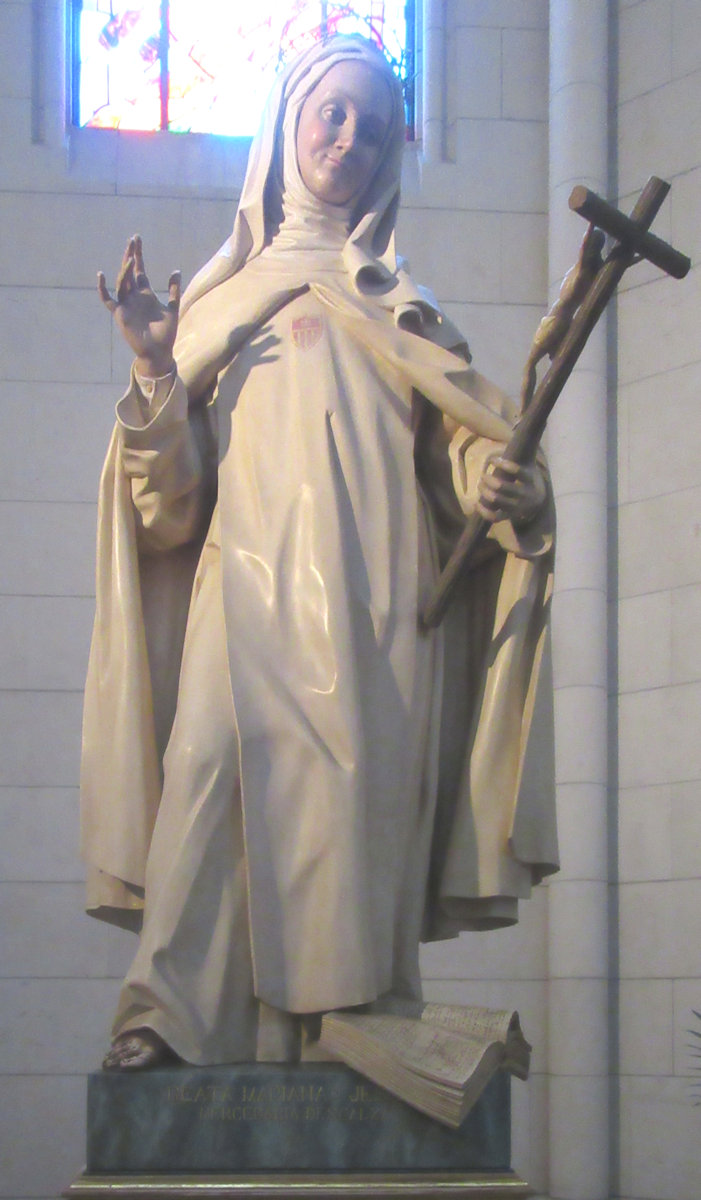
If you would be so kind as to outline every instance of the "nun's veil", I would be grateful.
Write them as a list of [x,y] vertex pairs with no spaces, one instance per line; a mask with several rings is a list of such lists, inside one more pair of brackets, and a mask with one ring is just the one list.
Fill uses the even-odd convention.
[[[415,284],[395,254],[394,230],[399,201],[405,122],[401,84],[382,53],[371,43],[360,37],[337,36],[308,50],[279,77],[267,105],[259,133],[253,141],[243,190],[231,237],[194,278],[183,297],[175,358],[192,403],[209,395],[218,375],[252,333],[308,284],[333,305],[341,317],[362,302],[362,321],[353,324],[380,352],[391,352],[383,332],[389,313],[395,325],[419,333],[450,350],[459,347],[463,362],[470,357],[460,332],[443,316],[431,292]],[[392,103],[392,115],[373,178],[350,210],[336,210],[349,216],[340,231],[332,300],[329,287],[318,287],[323,251],[315,255],[316,241],[306,239],[304,252],[275,254],[275,235],[286,217],[283,177],[284,144],[283,129],[295,131],[304,100],[331,68],[344,61],[364,62],[388,82]],[[429,372],[455,372],[455,358],[438,363],[434,354]],[[406,370],[408,349],[405,345],[399,354]],[[313,201],[328,216],[334,207]]]
[[[375,175],[354,206],[349,224],[346,260],[353,275],[374,265],[376,275],[386,276],[396,271],[393,234],[399,199],[402,154],[405,137],[405,122],[401,85],[384,56],[373,44],[358,36],[336,36],[323,43],[316,44],[286,68],[278,78],[267,103],[259,131],[252,143],[246,175],[232,234],[217,253],[195,276],[183,296],[181,315],[188,313],[203,297],[237,273],[270,243],[283,218],[284,194],[282,175],[282,131],[286,115],[291,108],[295,113],[295,129],[304,100],[331,68],[344,61],[364,62],[387,80],[392,98],[392,117]],[[365,272],[369,282],[373,272]]]

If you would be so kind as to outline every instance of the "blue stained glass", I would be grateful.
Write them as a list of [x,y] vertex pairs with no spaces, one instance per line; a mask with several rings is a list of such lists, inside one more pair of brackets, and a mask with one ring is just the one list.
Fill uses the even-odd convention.
[[242,137],[254,133],[275,75],[283,64],[327,33],[362,33],[380,44],[410,88],[411,68],[404,0],[354,0],[351,4],[325,0],[268,0],[264,10],[241,0],[122,0],[75,0],[76,59],[74,72],[78,124],[109,128],[203,132]]
[[151,130],[160,128],[160,65],[159,46],[161,13],[159,0],[147,0],[141,3],[132,2],[120,7],[106,0],[84,0],[80,10],[79,33],[79,124],[101,127],[117,127],[140,130]]

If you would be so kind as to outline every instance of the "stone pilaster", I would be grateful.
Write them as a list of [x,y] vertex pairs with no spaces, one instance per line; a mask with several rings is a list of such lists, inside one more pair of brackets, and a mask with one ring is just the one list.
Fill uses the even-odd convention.
[[[559,520],[559,553],[553,621],[555,677],[556,764],[563,871],[549,885],[550,1196],[559,1200],[601,1200],[609,1195],[607,846],[607,408],[606,317],[594,332],[551,421],[548,444],[557,497]],[[586,226],[568,209],[568,194],[577,182],[607,195],[608,11],[606,0],[550,0],[550,170],[549,281],[553,299],[563,275],[575,259]]]

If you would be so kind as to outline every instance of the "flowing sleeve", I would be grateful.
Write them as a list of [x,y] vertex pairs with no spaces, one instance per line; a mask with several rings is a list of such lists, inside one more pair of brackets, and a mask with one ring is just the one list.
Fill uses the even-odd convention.
[[191,591],[205,529],[214,499],[216,456],[206,403],[190,406],[182,380],[173,377],[142,388],[135,379],[117,407],[117,423],[102,473],[98,511],[96,609],[85,693],[81,779],[81,850],[88,869],[88,912],[101,919],[130,929],[140,924],[146,858],[161,794],[161,757],[166,746],[176,702],[178,674]]
[[[453,936],[461,930],[493,929],[518,920],[518,901],[528,897],[532,887],[557,868],[558,857],[555,815],[551,686],[546,634],[552,589],[555,517],[547,464],[538,458],[547,486],[547,500],[532,521],[522,525],[506,521],[494,522],[470,569],[459,580],[442,626],[445,645],[438,782],[424,941]],[[445,563],[475,506],[478,482],[488,457],[503,450],[506,444],[474,432],[424,401],[417,425],[417,473],[431,510],[439,563]]]
[[116,410],[123,468],[129,480],[135,513],[137,538],[140,550],[150,552],[169,550],[188,543],[196,536],[210,507],[208,503],[212,488],[213,458],[204,408],[189,409],[187,392],[181,379],[175,375],[152,381],[139,379],[133,371],[130,388],[118,403]]
[[[475,434],[418,397],[419,413],[417,424],[416,453],[417,473],[432,511],[440,562],[444,565],[464,526],[465,519],[473,514],[477,500],[479,479],[490,456],[501,453],[505,446],[504,442]],[[538,463],[546,484],[546,502],[534,518],[526,524],[515,524],[509,521],[496,522],[491,526],[485,546],[478,554],[477,562],[490,557],[498,548],[522,558],[532,559],[546,555],[552,551],[554,534],[554,509],[549,471],[544,456],[539,454]]]
[[[496,522],[491,526],[488,537],[499,544],[504,551],[513,553],[519,557],[531,559],[547,554],[552,550],[554,530],[554,511],[550,477],[544,455],[538,454],[537,464],[546,485],[546,500],[532,519],[524,523],[518,523],[506,520]],[[450,440],[448,448],[453,488],[462,512],[469,517],[474,511],[478,496],[478,483],[489,458],[503,452],[506,444],[482,437],[476,437],[464,428],[458,428]]]

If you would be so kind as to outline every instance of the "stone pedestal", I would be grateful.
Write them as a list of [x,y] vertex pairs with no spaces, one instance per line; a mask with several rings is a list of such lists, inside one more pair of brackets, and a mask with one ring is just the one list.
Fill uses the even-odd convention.
[[486,1197],[527,1196],[529,1189],[510,1169],[510,1101],[508,1076],[497,1073],[458,1131],[451,1130],[412,1109],[344,1066],[328,1063],[311,1063],[298,1066],[263,1064],[196,1068],[181,1066],[135,1074],[97,1072],[88,1078],[87,1170],[63,1195],[90,1198],[109,1195],[131,1200],[137,1197],[255,1196],[262,1200],[275,1196],[374,1197]]

